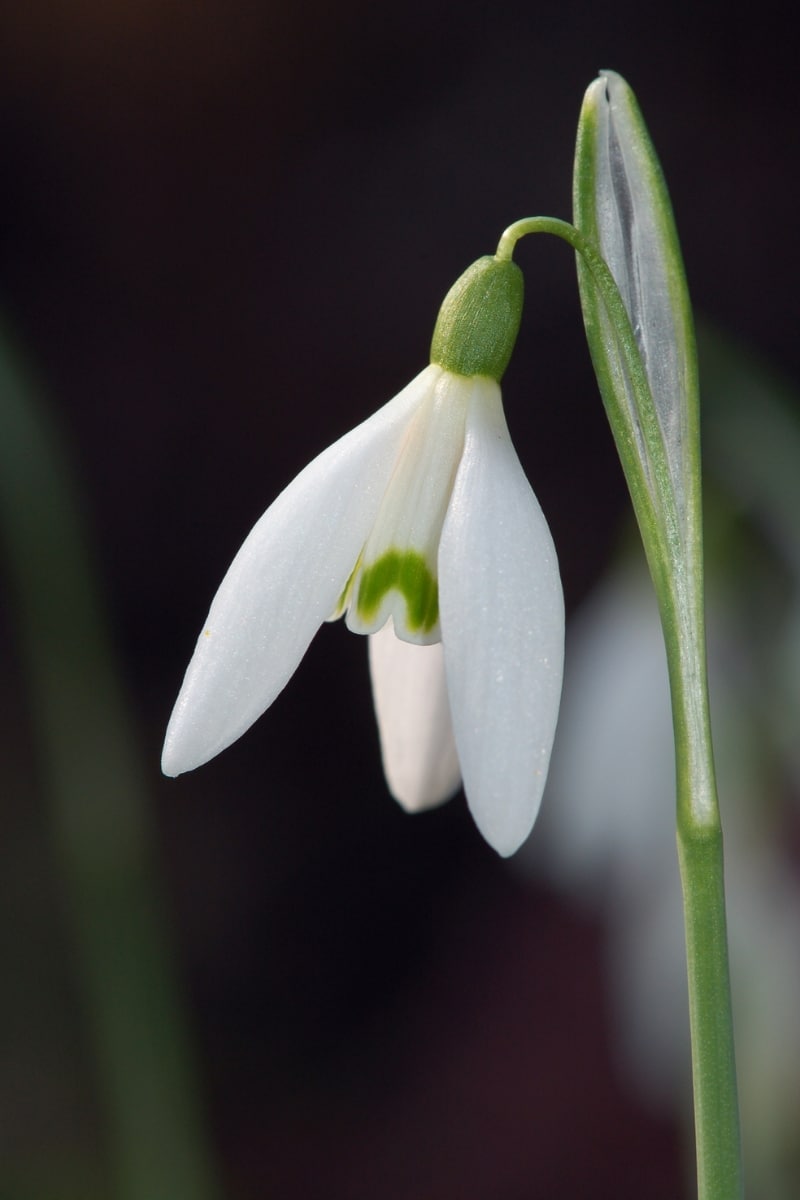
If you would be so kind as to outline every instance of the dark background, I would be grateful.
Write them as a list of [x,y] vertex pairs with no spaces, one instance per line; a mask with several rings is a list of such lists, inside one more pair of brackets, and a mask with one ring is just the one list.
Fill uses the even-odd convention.
[[[569,218],[574,134],[583,91],[600,67],[619,69],[635,89],[667,173],[696,309],[797,378],[796,56],[778,9],[625,4],[323,3],[36,0],[3,12],[0,35],[0,296],[6,319],[37,370],[73,450],[125,683],[140,732],[155,809],[166,905],[199,1061],[211,1136],[231,1196],[441,1198],[671,1197],[691,1194],[680,1128],[645,1109],[619,1076],[606,1029],[601,927],[537,886],[525,884],[480,841],[460,797],[439,812],[412,820],[400,813],[382,783],[363,644],[339,626],[324,627],[288,689],[245,739],[199,772],[173,783],[158,775],[161,736],[196,635],[223,570],[255,517],[312,456],[390,397],[424,365],[438,304],[452,282],[514,219],[539,212]],[[563,244],[529,238],[518,251],[528,294],[518,350],[504,382],[509,427],[559,546],[568,608],[584,597],[615,547],[626,498],[583,341],[572,260]],[[102,1124],[80,1038],[66,1032],[52,1049],[61,1082],[53,1092],[46,1063],[15,1131],[22,1148],[36,1122],[58,1129],[60,1104],[82,1113],[69,1135],[102,1142]],[[33,782],[4,814],[7,849],[18,838],[32,856],[31,935],[59,946],[58,885],[47,881],[47,837]],[[2,619],[4,750],[12,777],[37,779],[11,608]],[[67,956],[56,949],[52,994],[81,1023]]]

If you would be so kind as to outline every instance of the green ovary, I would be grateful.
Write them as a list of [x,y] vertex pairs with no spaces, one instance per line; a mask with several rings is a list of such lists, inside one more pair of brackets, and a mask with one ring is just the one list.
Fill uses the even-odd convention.
[[409,630],[416,632],[428,632],[436,626],[439,617],[438,596],[438,584],[422,555],[415,551],[391,549],[383,554],[378,560],[362,571],[359,582],[355,608],[360,618],[366,622],[374,619],[385,596],[394,588],[401,593],[406,601],[407,622]]

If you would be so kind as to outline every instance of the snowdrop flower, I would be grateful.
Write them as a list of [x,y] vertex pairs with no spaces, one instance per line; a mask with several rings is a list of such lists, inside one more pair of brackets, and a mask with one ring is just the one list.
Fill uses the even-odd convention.
[[203,764],[237,739],[270,706],[294,672],[322,621],[343,615],[350,630],[370,635],[370,664],[386,779],[394,796],[410,812],[436,805],[455,793],[461,775],[471,811],[484,837],[502,856],[513,853],[532,829],[546,779],[559,704],[563,664],[564,610],[558,567],[550,532],[510,441],[498,386],[513,349],[522,308],[522,277],[515,264],[484,257],[461,276],[444,301],[434,333],[430,365],[382,409],[319,455],[273,502],[244,541],[212,602],[167,730],[161,769],[174,776]]

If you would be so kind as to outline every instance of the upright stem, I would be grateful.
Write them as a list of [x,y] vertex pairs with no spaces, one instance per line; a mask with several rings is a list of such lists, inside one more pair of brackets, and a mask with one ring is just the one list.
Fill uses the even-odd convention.
[[[705,660],[699,442],[696,418],[689,421],[691,485],[682,523],[675,503],[674,486],[650,387],[625,306],[615,281],[599,251],[573,226],[553,218],[533,217],[518,221],[505,231],[497,248],[497,259],[511,259],[518,239],[530,233],[549,233],[564,239],[581,257],[613,331],[614,347],[590,345],[603,398],[634,506],[659,603],[668,659],[676,752],[677,792],[677,837],[683,896],[686,940],[699,1200],[738,1200],[743,1194],[739,1123],[725,909],[722,838],[714,769]],[[628,380],[633,394],[633,407],[620,392],[607,360],[617,354],[622,378]]]
[[[670,676],[676,744],[677,804],[677,841],[683,897],[691,1038],[698,1191],[699,1200],[738,1200],[743,1194],[739,1121],[726,920],[722,834],[714,770],[706,676],[702,610],[695,608],[695,621],[685,621],[678,633],[674,620],[676,612],[692,612],[690,603],[678,600],[662,613]],[[702,580],[696,580],[697,589],[702,590]]]
[[724,895],[722,837],[720,828],[708,831],[678,820],[678,847],[683,893],[690,1009],[698,1187],[699,1200],[735,1200],[743,1195],[739,1143],[739,1129],[729,979]]

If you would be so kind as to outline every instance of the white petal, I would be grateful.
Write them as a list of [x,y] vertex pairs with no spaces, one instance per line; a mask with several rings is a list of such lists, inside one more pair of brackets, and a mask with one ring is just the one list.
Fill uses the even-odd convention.
[[466,796],[476,823],[486,839],[504,857],[514,852],[528,835],[537,814],[548,771],[561,691],[564,645],[564,607],[556,555],[549,529],[520,465],[508,435],[498,386],[483,380],[473,396],[468,416],[465,448],[443,530],[439,559],[441,625],[451,713]]
[[450,798],[459,787],[460,773],[450,716],[441,643],[426,645],[412,644],[396,637],[391,618],[382,630],[369,636],[369,659],[376,715],[378,722],[384,771],[391,793],[408,812],[416,812],[435,806]]
[[291,677],[319,626],[334,610],[374,520],[408,423],[428,386],[428,367],[386,406],[323,452],[283,491],[255,525],[233,561],[215,597],[169,723],[162,758],[162,771],[171,776],[201,765],[236,740],[266,710]]

